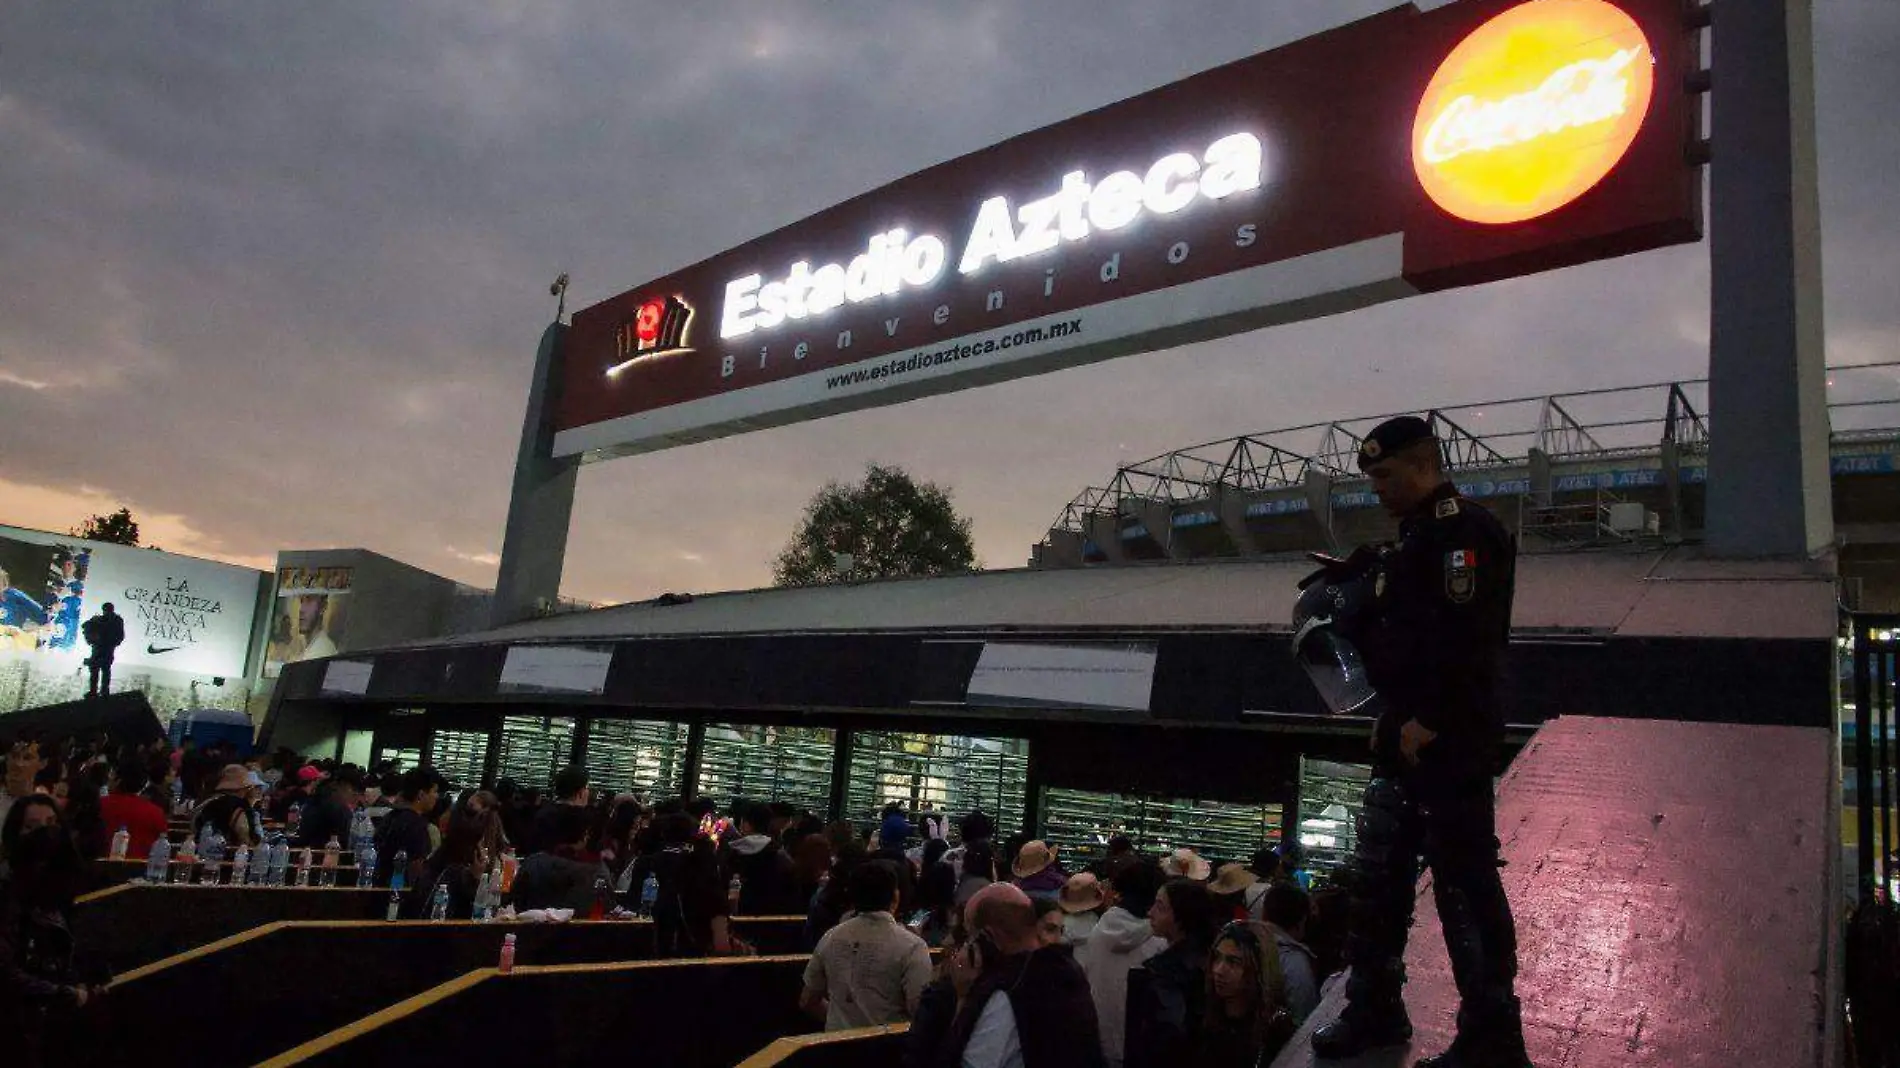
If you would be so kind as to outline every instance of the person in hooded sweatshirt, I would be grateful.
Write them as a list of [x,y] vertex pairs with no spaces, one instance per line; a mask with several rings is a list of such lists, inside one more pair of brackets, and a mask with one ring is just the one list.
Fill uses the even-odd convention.
[[1087,977],[1096,1011],[1104,1057],[1109,1068],[1121,1068],[1124,1061],[1128,972],[1165,950],[1169,943],[1153,933],[1147,916],[1165,879],[1159,865],[1151,858],[1141,857],[1118,868],[1113,880],[1113,904],[1103,915],[1086,942],[1075,948],[1075,958]]
[[806,914],[809,901],[799,901],[798,883],[793,861],[784,849],[778,837],[770,833],[771,811],[765,804],[752,803],[739,807],[738,818],[740,835],[725,847],[725,870],[728,881],[735,875],[742,881],[736,913],[749,916],[793,916]]

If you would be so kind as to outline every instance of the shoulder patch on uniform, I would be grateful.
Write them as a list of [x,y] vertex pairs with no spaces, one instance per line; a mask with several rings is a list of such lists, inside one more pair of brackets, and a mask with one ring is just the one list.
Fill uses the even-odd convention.
[[1475,595],[1478,554],[1472,550],[1461,550],[1447,553],[1445,560],[1445,586],[1447,598],[1454,604],[1463,604],[1470,602]]
[[1458,515],[1460,511],[1459,501],[1455,498],[1448,498],[1438,502],[1435,508],[1435,517],[1439,519],[1449,518]]

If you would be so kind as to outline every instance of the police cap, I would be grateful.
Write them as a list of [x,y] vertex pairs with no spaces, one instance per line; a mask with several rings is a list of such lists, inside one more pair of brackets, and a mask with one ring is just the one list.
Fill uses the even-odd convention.
[[1386,457],[1420,442],[1437,441],[1427,421],[1415,416],[1400,416],[1379,424],[1362,440],[1358,456],[1358,466],[1363,471]]

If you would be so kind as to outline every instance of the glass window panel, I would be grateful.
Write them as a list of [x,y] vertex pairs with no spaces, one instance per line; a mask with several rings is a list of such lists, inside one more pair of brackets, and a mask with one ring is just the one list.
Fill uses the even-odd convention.
[[993,817],[1000,832],[1006,836],[1022,824],[1027,771],[1026,742],[1020,740],[893,732],[859,731],[853,735],[846,817],[864,831],[874,828],[885,805],[898,803],[914,821],[919,813],[934,812],[950,816],[953,834],[956,820],[978,807]]
[[1103,793],[1052,788],[1045,791],[1041,834],[1059,848],[1065,866],[1073,870],[1101,858],[1108,839],[1118,834],[1127,834],[1141,851],[1155,856],[1179,848],[1190,848],[1213,862],[1246,861],[1260,846],[1279,842],[1282,828],[1282,807],[1277,804],[1250,804],[1201,799],[1177,799],[1137,794]]
[[502,721],[497,777],[513,779],[524,790],[550,791],[554,774],[570,761],[576,722],[572,717],[540,716],[505,716]]
[[485,768],[489,739],[487,731],[455,730],[436,729],[431,737],[429,762],[431,767],[441,774],[459,790],[481,786]]
[[631,791],[645,794],[650,801],[679,794],[683,774],[688,724],[670,722],[595,718],[589,724],[586,764],[596,790],[612,793]]
[[835,742],[833,730],[818,728],[707,724],[699,771],[698,793],[714,800],[723,809],[737,800],[760,801],[782,801],[818,814],[828,811],[831,766]]
[[1306,869],[1318,873],[1329,872],[1351,856],[1356,844],[1357,819],[1361,810],[1364,790],[1371,774],[1370,766],[1302,759],[1300,780],[1301,814],[1299,838],[1306,851]]

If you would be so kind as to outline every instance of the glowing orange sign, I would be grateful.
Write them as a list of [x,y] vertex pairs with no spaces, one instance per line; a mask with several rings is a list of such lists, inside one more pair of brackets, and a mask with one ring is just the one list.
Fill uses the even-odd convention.
[[1465,39],[1440,66],[1421,101],[1414,126],[1412,152],[1415,171],[1431,199],[1450,214],[1477,223],[1508,224],[1536,218],[1576,200],[1605,177],[1631,147],[1648,111],[1654,86],[1654,56],[1638,24],[1607,0],[1530,0],[1488,22]]

